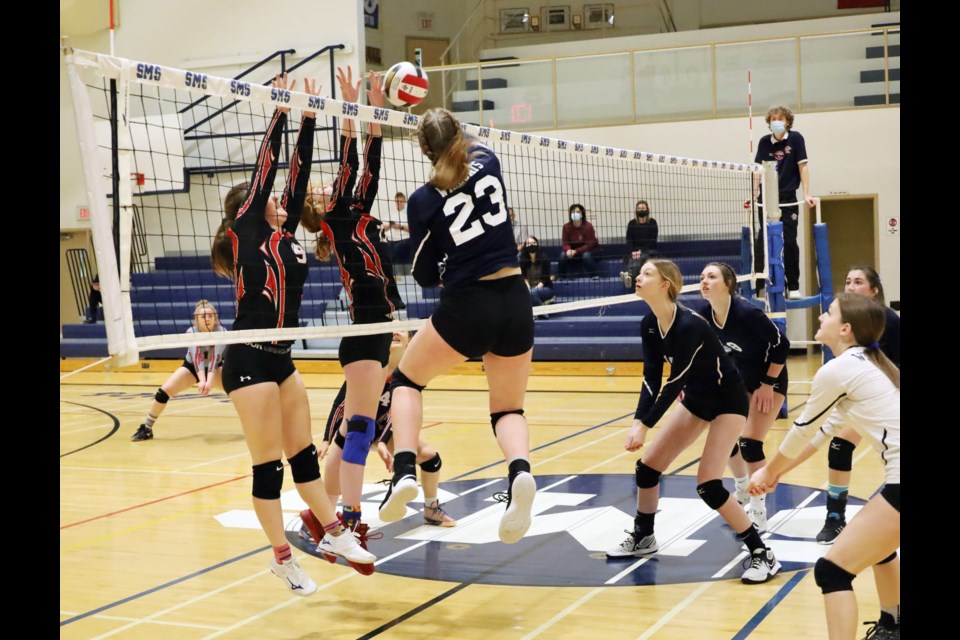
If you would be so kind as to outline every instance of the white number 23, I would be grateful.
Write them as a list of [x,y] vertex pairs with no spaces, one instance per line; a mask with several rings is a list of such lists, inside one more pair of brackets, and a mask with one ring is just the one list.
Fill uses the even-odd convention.
[[[461,192],[448,199],[444,206],[443,213],[448,216],[458,213],[450,227],[452,238],[457,246],[461,245],[483,234],[485,230],[480,220],[492,227],[499,225],[506,221],[508,216],[503,199],[503,186],[497,177],[489,175],[477,181],[474,192],[474,196]],[[488,194],[491,202],[496,208],[467,225],[467,223],[474,210],[474,199],[481,198]],[[493,191],[486,192],[491,186]]]

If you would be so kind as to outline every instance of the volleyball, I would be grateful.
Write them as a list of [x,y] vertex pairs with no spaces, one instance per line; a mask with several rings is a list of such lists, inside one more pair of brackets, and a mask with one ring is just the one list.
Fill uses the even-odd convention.
[[407,61],[403,61],[395,64],[389,68],[384,77],[384,92],[387,99],[391,104],[397,107],[410,107],[418,104],[427,96],[429,85],[427,74],[423,69]]

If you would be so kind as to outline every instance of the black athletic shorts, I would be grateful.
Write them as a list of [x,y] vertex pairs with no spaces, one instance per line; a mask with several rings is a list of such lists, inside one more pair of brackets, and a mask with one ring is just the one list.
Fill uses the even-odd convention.
[[[250,344],[234,344],[228,346],[225,354],[221,381],[227,395],[240,388],[266,382],[272,382],[279,385],[296,371],[289,348],[283,354],[284,349]],[[268,348],[279,352],[262,350]]]
[[880,493],[885,500],[899,512],[900,512],[900,483],[895,484],[885,484]]
[[194,364],[185,359],[180,366],[188,370],[193,376],[196,381],[199,382],[198,375]]
[[432,324],[441,337],[457,352],[469,358],[477,358],[489,353],[504,357],[518,356],[527,352],[534,346],[534,324],[529,291],[521,275],[516,275],[494,280],[482,280],[459,286],[449,291],[442,289],[439,306],[431,317]]
[[749,397],[743,384],[739,384],[721,388],[710,394],[706,394],[685,390],[681,404],[695,416],[710,423],[720,415],[731,414],[747,417],[749,412]]
[[384,367],[388,363],[393,332],[381,334],[346,337],[342,338],[339,347],[338,355],[341,366],[345,366],[351,363],[366,360],[378,361]]
[[[740,372],[747,391],[751,394],[759,388],[761,384],[761,379],[766,373],[766,367],[763,372],[741,369]],[[788,385],[788,375],[787,368],[785,365],[779,375],[776,382],[772,387],[775,392],[786,396]]]

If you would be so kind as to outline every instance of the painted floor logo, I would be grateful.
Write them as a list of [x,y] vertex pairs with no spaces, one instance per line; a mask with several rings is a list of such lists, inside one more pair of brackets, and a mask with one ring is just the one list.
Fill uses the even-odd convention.
[[[423,579],[521,586],[625,586],[700,582],[740,577],[746,552],[728,525],[697,497],[695,476],[663,476],[656,530],[660,552],[650,558],[607,558],[604,552],[620,544],[632,528],[637,498],[633,475],[536,476],[539,489],[533,508],[534,522],[523,540],[510,546],[500,543],[497,532],[504,505],[493,500],[493,493],[506,490],[506,479],[444,482],[439,496],[445,510],[459,522],[454,529],[423,525],[422,494],[409,506],[405,519],[385,526],[375,518],[385,490],[380,484],[364,486],[363,520],[385,535],[370,544],[370,550],[378,556],[377,572]],[[767,497],[768,523],[767,542],[787,571],[809,567],[830,548],[815,542],[825,516],[825,494],[819,490],[780,483],[776,492]],[[297,514],[304,506],[294,490],[283,495],[283,507],[288,513],[288,539],[305,552],[318,557],[316,550],[296,535],[301,523]],[[224,526],[259,528],[253,511],[235,511],[216,517]],[[847,515],[849,521],[864,502],[851,497]]]

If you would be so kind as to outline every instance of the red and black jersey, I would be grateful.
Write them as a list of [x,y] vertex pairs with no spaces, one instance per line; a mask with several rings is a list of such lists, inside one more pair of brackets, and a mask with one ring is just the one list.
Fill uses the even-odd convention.
[[[259,151],[247,198],[239,210],[233,225],[226,233],[232,242],[235,271],[237,311],[233,329],[264,329],[297,327],[304,283],[307,276],[307,261],[305,252],[294,236],[299,223],[306,195],[312,158],[315,117],[303,117],[294,155],[291,159],[285,188],[279,206],[286,210],[288,216],[282,228],[277,232],[269,225],[264,216],[276,174],[286,115],[277,110],[272,119]],[[292,344],[293,340],[272,342],[282,347]]]
[[[331,240],[340,271],[341,279],[348,298],[351,320],[356,324],[387,321],[395,311],[404,307],[397,290],[392,267],[380,238],[380,221],[369,214],[377,193],[379,177],[382,139],[378,136],[368,136],[364,152],[364,171],[357,183],[358,163],[356,138],[341,136],[341,163],[339,173],[333,187],[332,197],[322,223],[322,231]],[[356,193],[352,190],[356,182]]]
[[[382,441],[387,444],[392,436],[391,428],[392,424],[391,415],[391,409],[392,393],[390,388],[391,376],[385,383],[378,405],[375,423],[375,433],[374,442]],[[323,440],[332,443],[335,433],[344,419],[347,383],[344,382],[332,405],[324,431]]]

